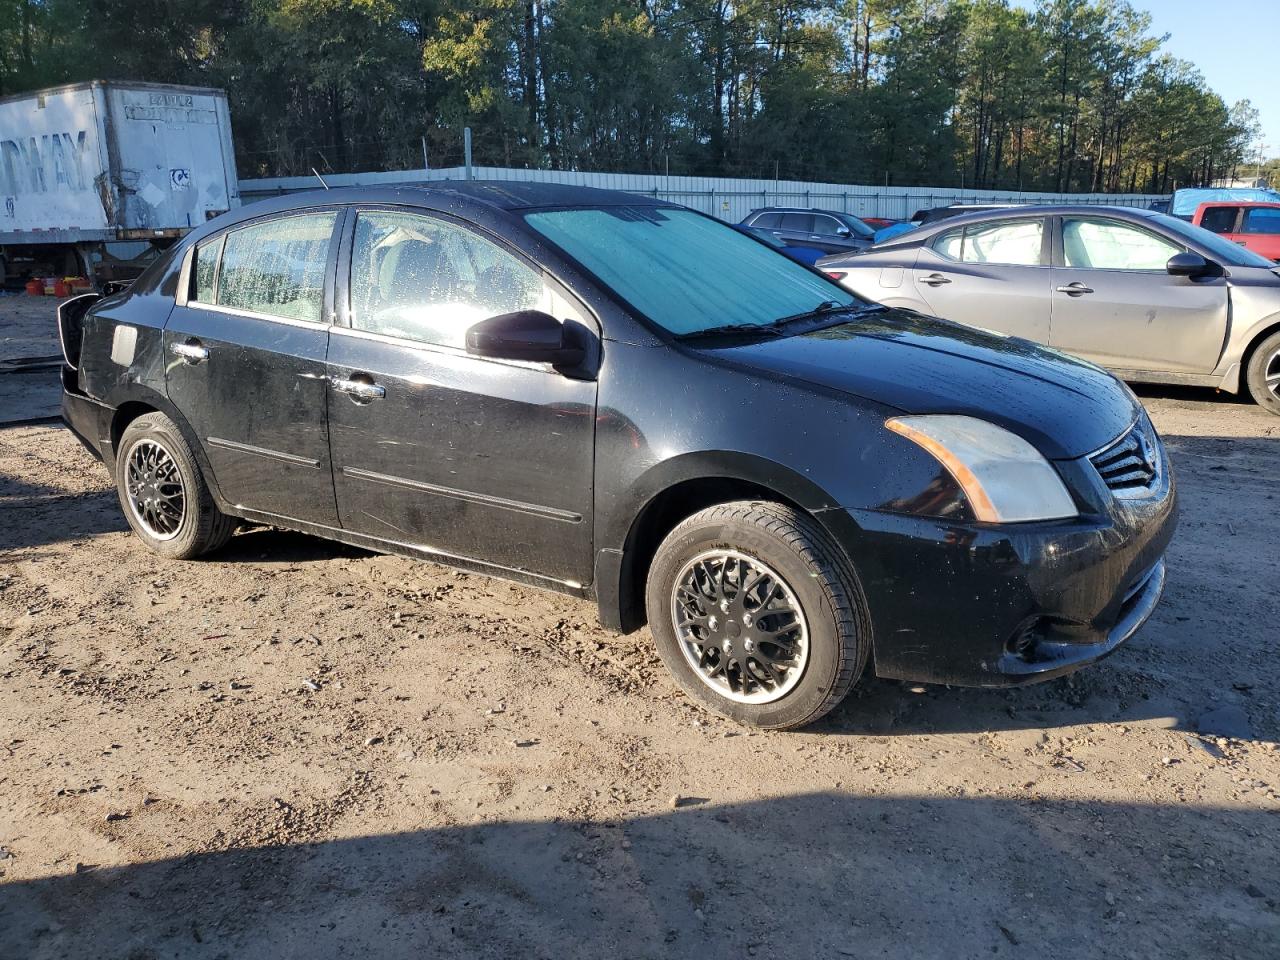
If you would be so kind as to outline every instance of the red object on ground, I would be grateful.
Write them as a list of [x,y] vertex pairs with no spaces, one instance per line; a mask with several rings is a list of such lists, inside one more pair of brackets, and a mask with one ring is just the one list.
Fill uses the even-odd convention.
[[61,298],[69,297],[70,293],[70,288],[68,284],[65,280],[59,279],[54,283],[54,296]]
[[31,279],[26,283],[25,288],[28,295],[36,296],[40,296],[44,294],[44,284],[42,280],[38,279]]
[[1200,204],[1192,218],[1192,222],[1271,260],[1280,261],[1280,203],[1212,201]]

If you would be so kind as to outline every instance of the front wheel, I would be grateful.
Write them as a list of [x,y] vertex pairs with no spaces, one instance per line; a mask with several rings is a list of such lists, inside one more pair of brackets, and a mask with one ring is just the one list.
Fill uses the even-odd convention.
[[188,559],[221,547],[228,541],[235,529],[235,521],[218,510],[198,469],[191,451],[177,426],[163,414],[152,412],[138,417],[126,427],[120,440],[115,469],[119,500],[128,522],[140,539],[154,552],[177,559]]
[[772,729],[798,728],[817,720],[840,702],[860,676],[870,649],[871,631],[861,588],[848,559],[823,528],[810,517],[784,505],[765,501],[740,501],[710,507],[682,521],[659,546],[649,572],[646,595],[649,624],[663,660],[685,692],[712,711],[745,724]]
[[1275,333],[1260,343],[1253,353],[1246,371],[1246,381],[1251,394],[1257,403],[1265,409],[1274,414],[1280,415],[1280,333]]

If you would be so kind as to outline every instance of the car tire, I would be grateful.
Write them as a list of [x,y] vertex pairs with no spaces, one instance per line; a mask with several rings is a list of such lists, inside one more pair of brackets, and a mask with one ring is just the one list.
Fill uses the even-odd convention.
[[[1280,415],[1280,381],[1273,379],[1280,375],[1280,331],[1264,339],[1252,353],[1246,372],[1246,380],[1250,393],[1259,405],[1273,414]],[[1274,378],[1268,383],[1268,377]]]
[[155,553],[175,559],[190,559],[225,545],[236,529],[236,520],[219,511],[205,482],[188,444],[173,421],[162,414],[152,412],[138,417],[127,426],[120,440],[115,467],[117,491],[122,509],[133,531]]
[[870,651],[871,627],[862,589],[850,562],[828,533],[813,518],[784,505],[766,501],[737,501],[714,506],[690,516],[673,529],[657,549],[647,577],[646,600],[649,625],[664,663],[687,695],[711,711],[744,724],[767,729],[798,728],[818,720],[842,700],[860,676]]

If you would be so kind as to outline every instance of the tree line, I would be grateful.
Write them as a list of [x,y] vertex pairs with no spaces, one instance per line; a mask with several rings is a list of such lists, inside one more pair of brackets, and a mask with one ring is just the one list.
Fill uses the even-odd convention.
[[1233,174],[1252,162],[1258,117],[1247,101],[1228,106],[1191,64],[1168,55],[1148,16],[1123,0],[1040,0],[1031,11],[997,0],[131,0],[0,0],[0,96],[74,80],[101,78],[212,85],[229,91],[241,176],[402,168],[460,163],[463,126],[472,128],[475,164],[528,167],[1058,191],[1160,192]]

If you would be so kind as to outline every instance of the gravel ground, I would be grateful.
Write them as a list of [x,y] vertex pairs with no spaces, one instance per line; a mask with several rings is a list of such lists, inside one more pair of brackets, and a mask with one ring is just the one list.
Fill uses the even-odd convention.
[[598,627],[589,603],[266,528],[242,533],[211,559],[182,563],[157,559],[127,532],[105,470],[56,424],[0,429],[0,958],[587,957],[1253,958],[1280,955],[1280,602],[1276,588],[1280,419],[1207,391],[1142,390],[1172,453],[1183,499],[1165,599],[1148,625],[1112,658],[1061,681],[1007,693],[864,680],[833,715],[803,733],[756,733],[699,712],[667,680],[645,632],[621,638]]

